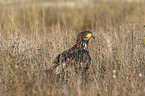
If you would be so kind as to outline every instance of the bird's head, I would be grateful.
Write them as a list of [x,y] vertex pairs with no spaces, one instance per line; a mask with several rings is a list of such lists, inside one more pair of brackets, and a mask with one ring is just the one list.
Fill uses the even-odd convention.
[[88,41],[92,38],[96,39],[95,38],[95,35],[90,31],[84,31],[82,32],[77,35],[77,42]]

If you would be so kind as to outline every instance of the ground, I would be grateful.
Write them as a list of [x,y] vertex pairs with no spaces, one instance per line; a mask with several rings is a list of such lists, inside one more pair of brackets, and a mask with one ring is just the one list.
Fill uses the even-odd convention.
[[[87,29],[91,30],[94,34],[96,38],[95,40],[91,40],[89,44],[89,51],[92,58],[91,66],[89,70],[90,76],[90,84],[88,89],[87,96],[107,96],[105,95],[114,96],[144,96],[145,90],[145,63],[144,59],[145,53],[144,47],[145,23],[145,9],[144,2],[114,2],[92,1],[88,2],[87,0],[81,2],[70,0],[67,2],[63,2],[66,0],[56,1],[50,1],[44,0],[40,2],[36,0],[28,1],[13,0],[13,2],[10,0],[0,0],[0,68],[0,94],[3,96],[10,95],[21,96],[26,95],[30,96],[34,95],[41,96],[50,95],[55,96],[56,94],[61,96],[66,89],[58,89],[57,91],[52,88],[53,84],[49,83],[49,79],[47,77],[44,73],[44,70],[48,69],[57,55],[63,51],[69,49],[76,41],[76,37],[78,33],[82,31]],[[76,82],[74,77],[68,85],[73,88],[71,96],[78,95],[80,91],[77,90]]]

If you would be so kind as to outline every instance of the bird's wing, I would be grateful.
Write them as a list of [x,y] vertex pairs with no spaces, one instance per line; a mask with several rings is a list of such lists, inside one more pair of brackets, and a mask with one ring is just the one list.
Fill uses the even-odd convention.
[[80,49],[75,52],[76,53],[75,56],[75,61],[74,65],[77,70],[87,71],[88,70],[91,63],[91,58],[88,51],[83,49]]

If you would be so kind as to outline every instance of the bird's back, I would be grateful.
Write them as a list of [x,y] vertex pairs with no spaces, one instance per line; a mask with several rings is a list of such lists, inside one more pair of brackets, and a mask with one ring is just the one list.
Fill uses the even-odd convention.
[[82,69],[85,70],[83,69],[88,69],[88,68],[90,64],[91,58],[88,51],[84,49],[76,48],[72,48],[70,49],[65,51],[59,54],[55,59],[53,63],[53,68],[58,68],[56,67],[63,65],[61,66],[65,68],[69,66],[77,68],[77,67]]

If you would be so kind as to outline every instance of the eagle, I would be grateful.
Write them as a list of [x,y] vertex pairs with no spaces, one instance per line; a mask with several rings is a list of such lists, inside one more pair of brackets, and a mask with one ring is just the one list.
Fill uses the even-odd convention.
[[73,48],[67,49],[69,50],[64,51],[57,56],[54,60],[54,61],[51,66],[49,70],[49,72],[52,72],[53,71],[55,75],[55,80],[58,81],[62,82],[63,81],[67,81],[70,76],[71,76],[70,74],[71,70],[74,70],[76,74],[86,74],[86,73],[90,66],[91,62],[91,58],[89,54],[88,47],[88,43],[91,38],[92,38],[96,39],[95,38],[94,34],[90,31],[82,31],[84,32],[80,32],[77,36],[77,39],[75,44],[71,47]]

